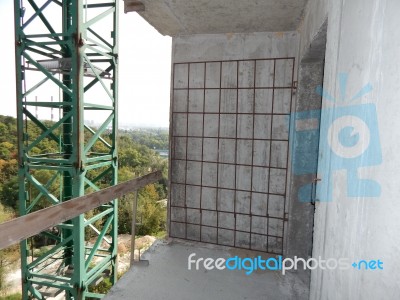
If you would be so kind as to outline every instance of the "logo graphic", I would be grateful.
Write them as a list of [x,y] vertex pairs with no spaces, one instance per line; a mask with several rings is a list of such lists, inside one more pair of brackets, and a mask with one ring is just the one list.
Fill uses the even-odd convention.
[[[376,110],[374,103],[362,104],[351,104],[356,100],[361,98],[373,90],[370,83],[361,88],[351,99],[346,98],[348,74],[339,74],[339,81],[340,94],[338,100],[320,86],[315,90],[325,100],[335,104],[333,107],[317,110],[297,112],[292,116],[294,124],[294,142],[292,162],[293,171],[295,175],[310,175],[318,173],[319,179],[316,191],[319,197],[318,201],[332,201],[332,173],[339,170],[346,170],[347,176],[347,187],[343,187],[348,197],[379,197],[381,192],[380,184],[374,180],[361,178],[358,173],[360,168],[381,165],[382,159]],[[306,183],[298,190],[298,199],[302,202],[309,202],[313,191],[314,183]],[[318,162],[318,166],[314,156],[318,153]]]
[[260,256],[254,257],[241,257],[237,256],[226,258],[197,257],[197,253],[191,253],[188,257],[188,270],[197,270],[204,269],[208,271],[215,270],[244,271],[247,276],[258,270],[263,271],[267,270],[272,271],[280,271],[284,276],[288,270],[308,269],[311,270],[319,268],[319,269],[324,270],[328,269],[331,270],[337,269],[344,270],[350,270],[352,266],[356,270],[384,270],[383,262],[379,259],[361,260],[354,260],[352,264],[350,259],[346,258],[332,258],[324,259],[320,256],[317,258],[311,258],[305,259],[295,256],[292,258],[284,258],[281,256],[271,257],[264,259]]

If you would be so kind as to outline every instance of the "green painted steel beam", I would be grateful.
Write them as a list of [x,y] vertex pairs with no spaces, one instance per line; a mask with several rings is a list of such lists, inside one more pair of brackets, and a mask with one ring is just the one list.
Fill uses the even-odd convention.
[[[109,178],[108,186],[117,184],[117,136],[118,120],[117,116],[118,82],[118,0],[105,0],[95,4],[85,5],[83,0],[15,0],[14,4],[15,22],[16,93],[17,105],[19,187],[20,215],[28,214],[46,205],[50,206],[83,195],[89,186],[96,191],[104,186],[104,179]],[[87,220],[82,215],[55,227],[56,231],[40,233],[56,242],[45,254],[29,263],[28,254],[35,245],[35,237],[21,242],[22,299],[45,299],[40,286],[55,288],[65,292],[66,299],[102,298],[102,295],[89,292],[89,285],[107,269],[111,272],[111,281],[115,284],[117,273],[117,242],[118,202],[116,199],[99,209]],[[95,85],[100,87],[109,95],[110,105],[85,102],[85,94]],[[85,112],[99,110],[110,112],[99,128],[84,126]],[[44,108],[57,110],[62,117],[50,123],[35,116],[31,109]],[[91,228],[99,236],[90,251],[85,248],[85,228]],[[33,150],[43,143],[51,143],[57,150],[51,149],[47,152],[37,153]],[[49,85],[58,91],[51,102],[42,96]],[[110,27],[100,26],[104,33],[90,27],[109,18],[113,18]],[[97,142],[107,147],[106,154],[89,151]],[[106,239],[106,231],[110,236],[108,249],[101,248],[101,241]],[[46,32],[36,32],[33,23],[41,22]],[[91,20],[84,20],[85,10],[91,10]],[[40,133],[33,138],[29,133],[30,127]],[[57,265],[57,271],[51,272],[47,269],[51,265]],[[62,18],[56,18],[52,15],[56,10]],[[103,257],[99,263],[95,263],[94,257]],[[95,77],[86,82],[83,77]],[[60,69],[50,67],[59,63]],[[111,80],[111,84],[106,84],[104,80]],[[91,136],[85,140],[88,132]]]

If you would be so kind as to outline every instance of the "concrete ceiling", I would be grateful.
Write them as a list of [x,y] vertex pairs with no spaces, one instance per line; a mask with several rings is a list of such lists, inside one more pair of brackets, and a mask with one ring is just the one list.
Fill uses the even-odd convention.
[[161,34],[173,36],[184,34],[232,33],[257,32],[274,32],[291,31],[296,29],[301,19],[304,8],[307,0],[143,0],[139,1],[129,0],[125,0],[126,4],[133,1],[144,4],[144,11],[138,11],[139,14],[158,30]]

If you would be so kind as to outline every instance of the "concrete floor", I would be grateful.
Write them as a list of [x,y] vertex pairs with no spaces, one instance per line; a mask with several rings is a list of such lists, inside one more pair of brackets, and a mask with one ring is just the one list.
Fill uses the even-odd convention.
[[123,276],[104,299],[109,300],[134,299],[163,299],[167,300],[186,299],[198,300],[211,299],[228,300],[243,299],[262,299],[275,300],[294,299],[299,300],[308,298],[309,293],[308,274],[304,273],[297,274],[289,273],[282,275],[280,271],[258,271],[246,276],[243,270],[205,270],[204,268],[188,270],[188,258],[190,254],[196,253],[196,257],[227,258],[235,256],[244,257],[256,257],[260,254],[264,259],[270,257],[264,253],[205,244],[178,240],[166,241],[157,241],[147,252],[142,255],[142,259],[149,260],[149,266],[134,266]]

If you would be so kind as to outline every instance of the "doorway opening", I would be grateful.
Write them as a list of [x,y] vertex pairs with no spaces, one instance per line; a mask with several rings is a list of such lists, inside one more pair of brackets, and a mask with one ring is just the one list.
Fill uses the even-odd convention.
[[291,169],[289,211],[290,220],[287,238],[287,250],[286,255],[290,257],[296,256],[306,258],[312,256],[314,216],[314,207],[317,178],[317,173],[319,154],[320,126],[322,95],[318,92],[322,87],[324,79],[324,69],[327,34],[327,21],[325,21],[318,32],[315,36],[308,50],[300,59],[298,74],[299,81],[297,98],[294,109],[292,129]]

